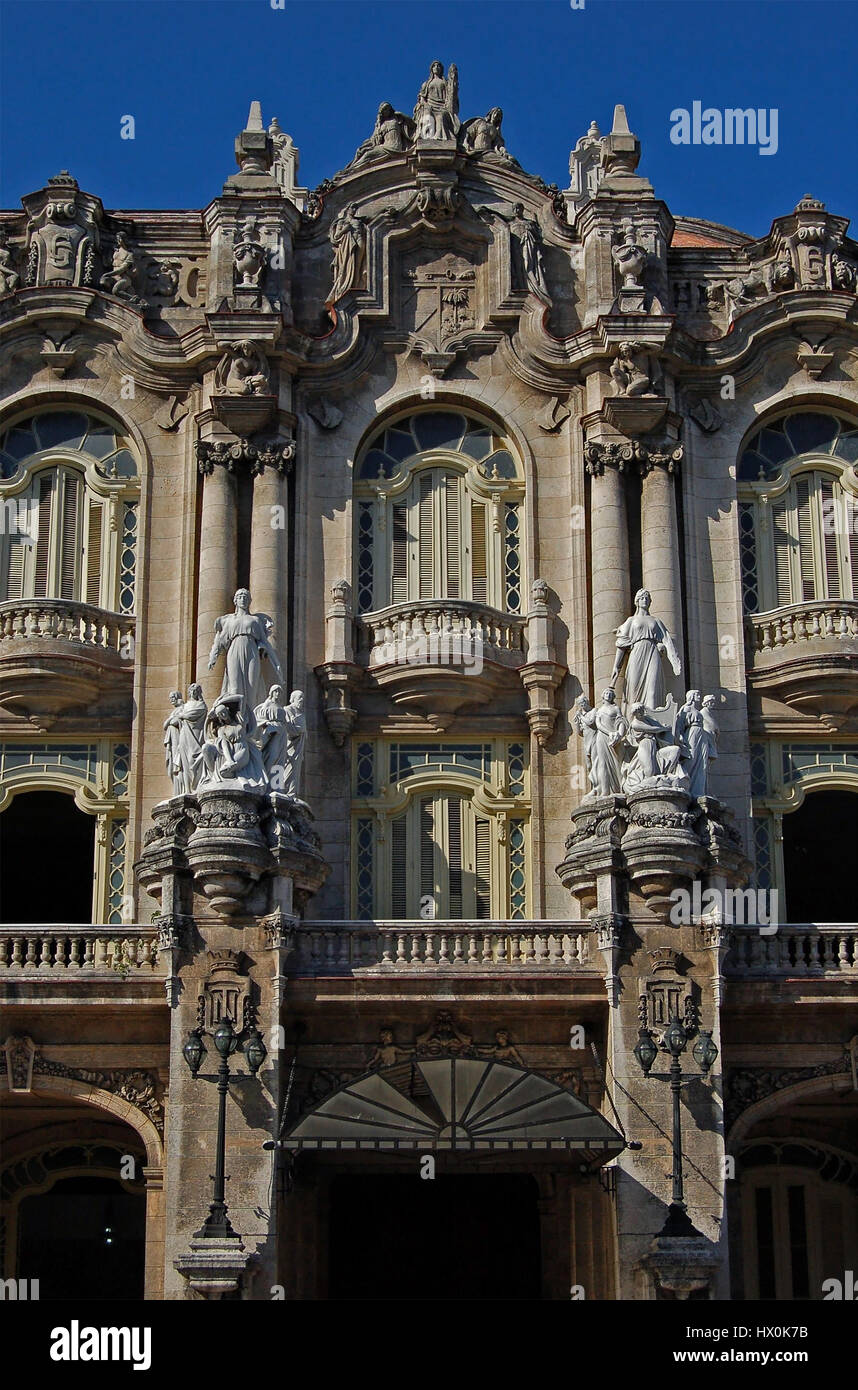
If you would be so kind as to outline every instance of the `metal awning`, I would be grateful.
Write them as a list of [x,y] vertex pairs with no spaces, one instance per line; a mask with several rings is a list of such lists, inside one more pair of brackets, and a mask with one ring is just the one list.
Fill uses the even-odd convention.
[[510,1151],[574,1150],[601,1164],[625,1148],[625,1140],[602,1115],[548,1077],[512,1064],[491,1059],[446,1056],[438,1059],[415,1059],[410,1068],[397,1067],[356,1078],[320,1102],[293,1126],[281,1143],[289,1149],[399,1151],[403,1150]]

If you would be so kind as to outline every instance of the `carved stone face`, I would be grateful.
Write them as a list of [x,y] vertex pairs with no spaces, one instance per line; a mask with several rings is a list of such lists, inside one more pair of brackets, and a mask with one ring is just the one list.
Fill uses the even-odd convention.
[[384,1028],[380,1030],[379,1039],[381,1045],[385,1047],[392,1046],[394,1039],[394,1035],[392,1030],[388,1028]]
[[234,596],[234,605],[237,611],[246,612],[249,610],[250,600],[250,592],[246,589],[239,589]]
[[431,63],[430,70],[430,76],[437,78],[442,78],[444,70],[441,62],[436,60]]

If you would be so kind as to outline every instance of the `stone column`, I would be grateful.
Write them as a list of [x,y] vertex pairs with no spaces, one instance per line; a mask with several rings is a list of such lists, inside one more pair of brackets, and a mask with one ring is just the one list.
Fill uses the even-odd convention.
[[598,701],[601,691],[609,684],[615,656],[615,631],[631,612],[627,515],[623,470],[626,453],[631,459],[631,449],[613,444],[595,445],[588,446],[588,470],[592,474],[591,503],[592,589],[594,702]]
[[209,706],[219,692],[222,674],[219,669],[208,673],[207,662],[213,639],[215,618],[233,611],[233,595],[237,585],[237,502],[234,478],[223,465],[217,464],[204,479],[199,561],[197,636],[197,676],[203,687],[204,695]]
[[[643,478],[641,508],[641,534],[643,583],[652,595],[651,613],[664,623],[674,639],[678,652],[683,654],[683,636],[680,550],[674,474],[676,463],[672,455],[666,463],[653,463],[648,456],[642,463]],[[677,678],[677,692],[684,681],[685,674]]]
[[267,466],[254,478],[252,512],[250,568],[250,586],[253,610],[267,614],[274,620],[273,642],[285,672],[287,668],[289,575],[288,566],[288,481],[284,466]]

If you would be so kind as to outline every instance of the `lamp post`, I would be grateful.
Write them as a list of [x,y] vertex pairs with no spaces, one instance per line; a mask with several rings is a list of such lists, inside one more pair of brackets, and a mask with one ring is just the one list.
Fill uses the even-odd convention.
[[[195,1235],[201,1239],[221,1240],[236,1237],[228,1218],[225,1197],[225,1146],[226,1102],[230,1077],[229,1058],[241,1044],[251,1075],[256,1075],[267,1054],[264,1042],[255,1024],[244,1028],[241,1034],[237,1033],[231,1018],[224,1016],[210,1034],[220,1059],[217,1075],[218,1109],[218,1120],[213,1198],[206,1221]],[[192,1076],[195,1080],[207,1051],[203,1042],[204,1028],[199,1025],[190,1032],[182,1050]]]
[[693,1026],[683,1023],[675,1013],[660,1040],[656,1041],[653,1031],[646,1027],[641,1027],[637,1044],[633,1050],[645,1077],[649,1076],[660,1049],[671,1057],[668,1075],[672,1097],[672,1195],[666,1227],[682,1234],[690,1224],[686,1212],[683,1183],[680,1093],[683,1077],[680,1059],[691,1038],[698,1035],[691,1053],[705,1077],[719,1055],[710,1030],[698,1030]]

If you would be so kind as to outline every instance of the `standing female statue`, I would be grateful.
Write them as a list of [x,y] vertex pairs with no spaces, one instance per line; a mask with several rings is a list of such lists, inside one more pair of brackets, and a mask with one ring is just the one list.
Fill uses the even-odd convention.
[[672,636],[662,622],[650,614],[651,595],[648,590],[641,588],[635,595],[635,614],[622,623],[616,632],[616,656],[610,684],[613,689],[624,665],[624,701],[627,709],[640,702],[650,712],[663,708],[668,700],[664,673],[663,657],[667,657],[674,674],[680,675],[681,661]]
[[429,77],[421,87],[414,111],[418,139],[443,141],[453,139],[457,134],[461,124],[458,115],[458,72],[455,64],[450,64],[448,74],[445,79],[443,65],[437,59],[431,63]]
[[351,203],[334,221],[330,230],[330,240],[333,256],[332,270],[333,282],[325,305],[330,308],[349,291],[355,288],[361,275],[365,256],[365,228],[363,220],[357,216],[356,203]]
[[243,588],[236,591],[234,598],[234,613],[220,617],[215,622],[215,637],[208,663],[208,670],[213,669],[221,652],[226,654],[226,666],[220,695],[235,694],[241,696],[251,720],[254,707],[261,693],[259,689],[262,658],[267,658],[279,680],[283,678],[278,656],[269,639],[273,630],[273,622],[267,615],[249,612],[251,597],[250,592]]
[[194,683],[188,687],[188,697],[177,712],[178,730],[178,752],[184,793],[191,793],[195,788],[199,773],[193,769],[195,760],[202,745],[207,708],[200,684]]
[[603,693],[600,705],[582,715],[582,725],[592,731],[593,736],[590,748],[590,777],[595,797],[618,795],[621,791],[621,777],[618,750],[628,732],[628,723],[617,706],[614,690],[609,686]]
[[170,692],[171,711],[163,725],[166,770],[172,781],[174,796],[181,795],[185,789],[181,773],[179,749],[179,711],[183,703],[181,693],[175,690]]

